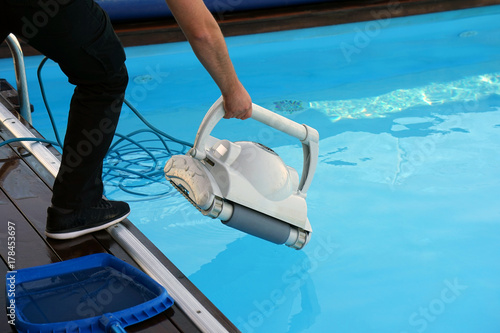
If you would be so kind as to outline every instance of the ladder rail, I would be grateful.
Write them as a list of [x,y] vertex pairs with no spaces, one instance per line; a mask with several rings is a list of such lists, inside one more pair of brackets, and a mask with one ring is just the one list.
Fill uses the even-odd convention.
[[6,39],[8,45],[13,59],[15,71],[17,90],[19,99],[20,107],[20,113],[23,118],[30,124],[32,124],[31,109],[29,100],[28,87],[27,83],[23,52],[20,44],[17,38],[13,34],[9,34]]

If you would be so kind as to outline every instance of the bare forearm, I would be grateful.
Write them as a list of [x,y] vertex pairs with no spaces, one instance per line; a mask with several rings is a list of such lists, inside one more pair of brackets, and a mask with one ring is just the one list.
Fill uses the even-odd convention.
[[201,34],[195,35],[187,35],[187,37],[193,50],[200,61],[212,77],[216,84],[217,84],[223,95],[230,95],[240,84],[229,56],[226,44],[218,25],[216,24],[209,25]]
[[206,69],[220,89],[224,99],[224,103],[226,114],[225,118],[229,118],[233,117],[245,119],[251,116],[251,101],[250,97],[236,75],[233,65],[230,59],[224,38],[217,23],[204,4],[202,0],[166,0],[177,21],[199,60]]

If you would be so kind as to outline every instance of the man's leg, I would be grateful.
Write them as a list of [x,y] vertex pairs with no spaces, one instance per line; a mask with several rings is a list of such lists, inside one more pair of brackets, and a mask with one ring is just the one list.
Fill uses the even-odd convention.
[[20,16],[20,20],[14,31],[19,36],[48,57],[57,62],[72,84],[76,86],[71,102],[60,170],[54,184],[52,201],[53,207],[49,208],[47,224],[47,235],[54,238],[71,238],[103,228],[114,223],[128,215],[129,209],[126,203],[102,202],[103,186],[101,178],[102,172],[102,163],[113,138],[120,112],[128,79],[127,72],[124,64],[125,54],[107,16],[101,8],[91,0],[31,0],[32,6],[12,6],[15,14]]

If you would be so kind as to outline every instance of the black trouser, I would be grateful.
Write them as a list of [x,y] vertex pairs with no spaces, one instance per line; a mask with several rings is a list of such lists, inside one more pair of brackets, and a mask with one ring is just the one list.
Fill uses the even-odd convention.
[[103,195],[102,170],[102,163],[113,138],[120,112],[128,79],[123,48],[114,31],[107,15],[93,0],[0,0],[0,42],[11,32],[48,57],[58,63],[63,72],[67,75],[69,82],[76,85],[70,106],[67,130],[65,135],[61,167],[53,187],[52,205],[71,209],[91,206],[97,203]]

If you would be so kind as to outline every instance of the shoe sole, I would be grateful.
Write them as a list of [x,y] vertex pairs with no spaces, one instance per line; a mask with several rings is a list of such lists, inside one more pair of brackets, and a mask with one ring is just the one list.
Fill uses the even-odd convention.
[[59,233],[50,233],[45,230],[45,235],[50,238],[54,239],[63,240],[72,239],[91,233],[105,229],[118,223],[125,219],[130,213],[130,211],[124,215],[109,222],[101,225],[86,229],[71,232]]

